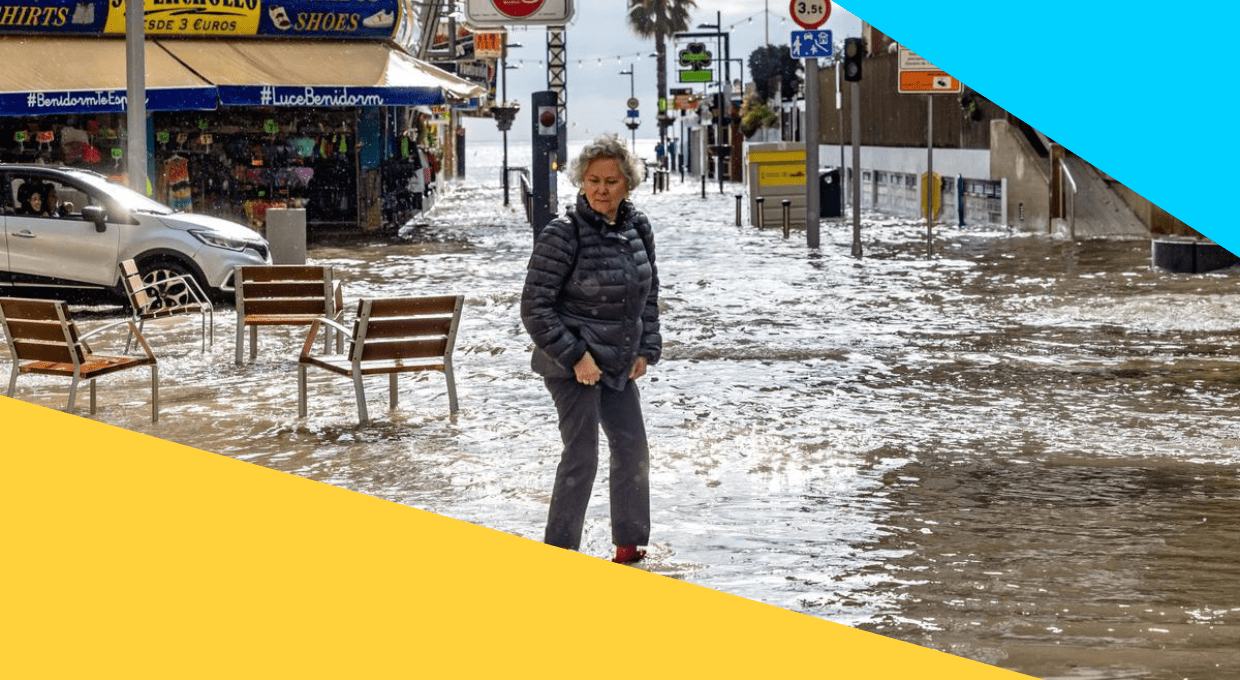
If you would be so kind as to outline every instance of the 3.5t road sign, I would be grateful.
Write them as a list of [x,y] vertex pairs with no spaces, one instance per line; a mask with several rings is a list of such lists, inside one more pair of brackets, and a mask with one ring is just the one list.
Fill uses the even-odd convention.
[[831,11],[831,5],[829,0],[791,0],[790,7],[791,16],[796,23],[806,30],[813,30],[826,23]]

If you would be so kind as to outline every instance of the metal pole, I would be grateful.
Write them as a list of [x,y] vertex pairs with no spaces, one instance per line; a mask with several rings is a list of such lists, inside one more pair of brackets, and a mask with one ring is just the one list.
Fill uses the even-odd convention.
[[[502,131],[503,145],[502,175],[503,197],[503,205],[507,208],[510,204],[509,194],[510,190],[510,183],[508,169],[508,130]],[[507,45],[505,44],[501,55],[501,69],[503,78],[501,86],[501,106],[507,106],[506,86],[507,80],[507,68],[506,61]]]
[[742,202],[743,194],[735,194],[736,202],[736,226],[742,226]]
[[820,198],[819,157],[819,124],[818,115],[819,107],[818,58],[806,58],[805,81],[806,112],[805,133],[807,176],[806,195],[806,223],[807,247],[817,249],[820,244],[819,230],[821,213]]
[[858,258],[862,257],[861,232],[861,205],[860,130],[860,89],[858,83],[853,81],[850,90],[851,100],[852,154],[853,176],[853,234],[852,255]]
[[145,8],[143,0],[125,0],[126,12],[127,126],[127,175],[130,188],[144,195],[150,195],[147,191],[147,136],[144,50],[145,46]]
[[933,95],[927,94],[927,160],[926,199],[926,223],[927,227],[926,240],[928,257],[932,256],[933,246],[932,230],[934,219],[934,198],[939,188],[934,180],[933,165]]
[[753,220],[755,224],[760,230],[764,228],[765,225],[764,220],[764,205],[765,197],[759,196],[754,198],[756,205],[756,213]]
[[788,199],[781,199],[782,213],[782,226],[783,236],[786,240],[790,234],[790,209],[791,201]]
[[842,106],[841,69],[841,61],[837,60],[835,64],[835,100],[838,117],[838,130],[840,150],[840,180],[842,184],[840,189],[841,199],[841,224],[846,219],[845,210],[848,200],[847,184],[848,172],[845,162],[844,119]]
[[[635,132],[637,128],[637,119],[626,115],[625,124],[631,131],[631,149],[635,156],[637,152],[635,138]],[[630,96],[629,101],[632,102],[635,98],[634,73],[634,66],[631,62],[629,69],[620,71],[618,75],[629,75],[630,79]],[[636,108],[630,106],[629,112],[636,112]]]

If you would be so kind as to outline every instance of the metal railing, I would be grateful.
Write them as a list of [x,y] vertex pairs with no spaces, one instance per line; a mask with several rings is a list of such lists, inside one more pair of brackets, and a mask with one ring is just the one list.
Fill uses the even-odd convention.
[[1058,212],[1067,222],[1069,227],[1069,235],[1074,241],[1076,237],[1075,228],[1075,213],[1077,190],[1077,185],[1065,161],[1060,160],[1058,164],[1059,173]]

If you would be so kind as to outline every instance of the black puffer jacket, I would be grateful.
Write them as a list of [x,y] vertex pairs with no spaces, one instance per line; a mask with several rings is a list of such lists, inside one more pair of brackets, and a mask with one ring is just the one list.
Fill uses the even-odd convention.
[[533,370],[550,377],[573,377],[572,369],[588,349],[602,373],[602,383],[613,389],[623,389],[636,356],[645,356],[651,365],[659,360],[662,346],[658,314],[658,279],[652,230],[646,217],[627,200],[620,203],[615,224],[610,225],[588,205],[585,195],[578,195],[576,210],[553,220],[538,234],[528,266],[521,306],[522,323],[544,356],[535,351]]

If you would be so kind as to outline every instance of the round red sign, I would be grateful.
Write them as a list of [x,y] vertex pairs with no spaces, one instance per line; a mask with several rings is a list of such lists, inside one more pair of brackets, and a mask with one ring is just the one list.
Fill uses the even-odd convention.
[[813,30],[825,23],[829,17],[831,9],[830,0],[790,0],[790,12],[794,21],[803,28],[807,30]]
[[523,18],[528,17],[538,11],[544,3],[545,0],[491,0],[497,11],[508,17],[515,18]]

